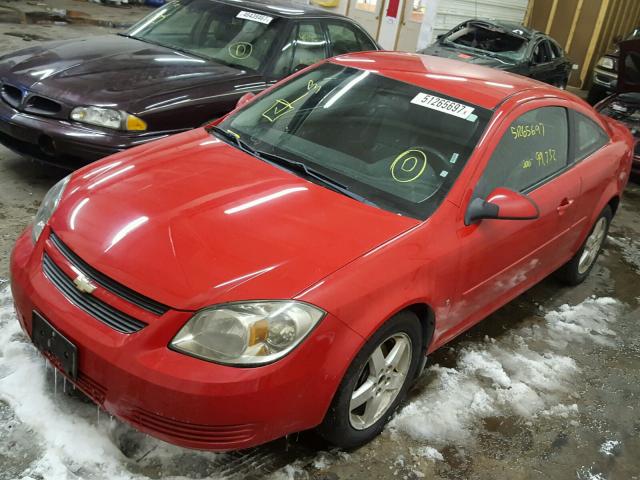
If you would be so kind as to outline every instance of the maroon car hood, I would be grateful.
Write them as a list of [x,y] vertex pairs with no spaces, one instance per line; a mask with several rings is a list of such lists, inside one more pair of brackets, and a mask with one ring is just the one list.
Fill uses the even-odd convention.
[[620,57],[618,63],[618,72],[617,91],[621,93],[626,92],[640,92],[640,39],[628,40],[619,43],[620,51]]
[[359,202],[256,159],[222,142],[201,128],[113,156],[76,173],[58,210],[52,220],[52,229],[77,254],[95,268],[121,283],[151,298],[179,309],[196,309],[213,303],[244,299],[289,298],[371,249],[417,224],[419,222]]
[[117,35],[107,35],[95,37],[47,43],[0,57],[0,80],[4,79],[40,94],[63,101],[71,105],[105,104],[136,112],[136,102],[155,97],[168,98],[175,97],[175,93],[206,84],[255,75],[232,67],[180,53],[164,47]]

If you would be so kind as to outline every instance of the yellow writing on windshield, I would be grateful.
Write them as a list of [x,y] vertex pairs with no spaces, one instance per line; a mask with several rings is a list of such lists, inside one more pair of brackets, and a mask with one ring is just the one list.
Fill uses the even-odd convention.
[[390,165],[390,171],[394,180],[400,183],[407,183],[415,181],[423,175],[427,167],[428,163],[426,154],[422,150],[416,149],[409,149],[398,155]]
[[237,42],[229,45],[228,49],[229,53],[233,58],[241,60],[247,58],[251,55],[253,46],[247,42]]
[[321,86],[317,84],[314,80],[309,80],[307,84],[307,90],[302,95],[291,101],[284,99],[277,99],[274,104],[262,113],[262,116],[272,123],[285,114],[293,110],[296,103],[310,94],[316,94],[321,90]]

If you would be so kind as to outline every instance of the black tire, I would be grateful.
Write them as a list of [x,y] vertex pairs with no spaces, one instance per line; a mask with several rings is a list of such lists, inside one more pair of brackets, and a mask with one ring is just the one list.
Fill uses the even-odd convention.
[[[421,362],[421,358],[424,353],[421,325],[416,315],[408,311],[403,311],[392,317],[377,331],[373,335],[362,348],[349,367],[338,389],[321,425],[317,428],[319,434],[329,442],[341,448],[350,449],[366,444],[378,435],[403,401],[415,377]],[[411,359],[410,366],[398,394],[378,420],[366,429],[357,429],[352,426],[350,419],[350,405],[351,397],[373,352],[388,339],[395,334],[405,334],[411,342]]]
[[[603,210],[594,223],[584,243],[572,259],[557,271],[556,275],[562,282],[573,286],[582,283],[587,277],[593,268],[599,255],[607,236],[610,224],[613,216],[611,208],[607,205]],[[595,228],[603,217],[606,223],[604,233],[604,237],[592,262],[586,271],[581,273],[579,267],[580,261],[588,241]]]

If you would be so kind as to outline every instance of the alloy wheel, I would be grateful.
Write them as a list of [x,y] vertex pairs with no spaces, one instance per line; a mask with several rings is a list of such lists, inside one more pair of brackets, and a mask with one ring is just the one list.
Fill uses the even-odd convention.
[[601,217],[596,224],[592,232],[587,239],[578,264],[578,273],[581,275],[589,270],[596,258],[603,244],[606,232],[607,221],[605,217]]
[[410,338],[407,334],[400,332],[389,337],[377,346],[363,367],[360,373],[351,397],[349,409],[349,419],[352,427],[358,430],[363,430],[372,426],[384,415],[396,399],[404,384],[411,365],[412,355],[412,346]]

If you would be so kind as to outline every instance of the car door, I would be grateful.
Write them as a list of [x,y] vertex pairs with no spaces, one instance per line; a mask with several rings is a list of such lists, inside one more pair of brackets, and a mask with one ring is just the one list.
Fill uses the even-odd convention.
[[559,86],[561,85],[566,86],[571,67],[571,63],[565,55],[561,47],[553,40],[549,39],[547,42],[550,54],[551,54],[553,65],[553,78],[552,83]]
[[534,79],[548,83],[554,83],[555,66],[550,48],[547,41],[543,39],[538,41],[533,48],[530,64],[529,76]]
[[277,58],[270,70],[269,77],[272,81],[277,81],[303,68],[311,65],[329,56],[329,49],[328,42],[321,24],[318,20],[302,20],[293,23],[286,40],[282,45],[280,52],[276,53]]
[[619,155],[615,151],[615,146],[611,143],[609,135],[605,132],[602,126],[597,123],[585,112],[581,113],[574,109],[569,109],[572,134],[572,159],[575,173],[580,176],[582,187],[582,193],[576,204],[576,211],[583,228],[574,228],[575,242],[581,241],[586,230],[590,227],[589,220],[599,213],[595,211],[605,194],[607,183],[601,180],[616,175],[619,163]]
[[451,310],[450,321],[458,323],[458,329],[463,329],[487,315],[559,267],[570,250],[570,239],[566,236],[575,218],[575,201],[581,190],[579,178],[569,173],[569,127],[566,108],[559,99],[557,105],[546,105],[544,100],[527,102],[506,118],[495,134],[500,140],[471,185],[473,192],[472,198],[461,206],[463,212],[474,197],[486,199],[495,188],[504,187],[527,194],[539,207],[539,218],[532,220],[484,220],[467,226],[460,220],[458,234],[461,244],[461,251],[458,294]]

